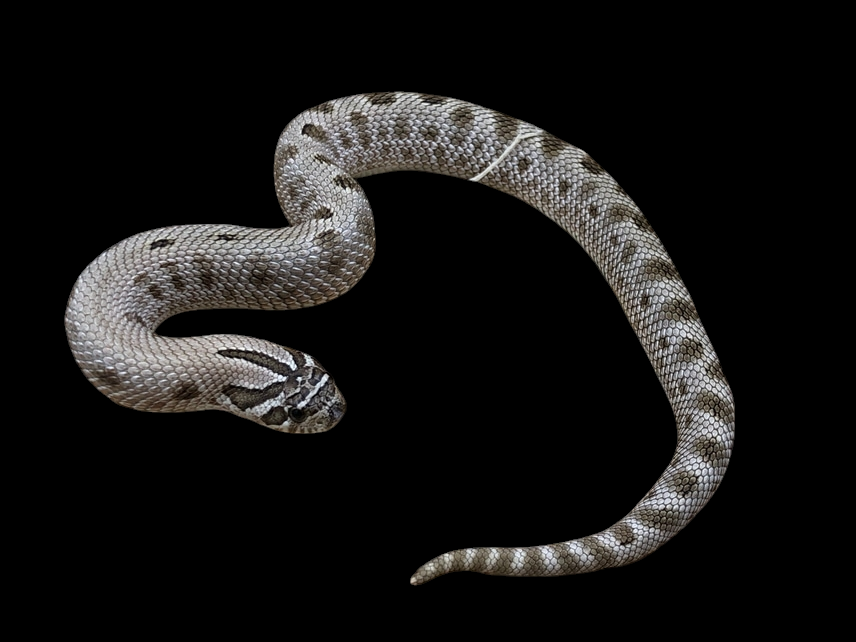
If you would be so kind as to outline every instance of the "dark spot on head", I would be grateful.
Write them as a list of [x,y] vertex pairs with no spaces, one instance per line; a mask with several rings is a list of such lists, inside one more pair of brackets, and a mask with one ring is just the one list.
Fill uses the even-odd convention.
[[359,183],[355,179],[350,176],[346,175],[338,175],[333,179],[333,183],[342,188],[352,190],[359,189]]
[[152,250],[161,248],[168,247],[175,243],[175,240],[169,239],[160,239],[155,241],[150,244],[150,248]]
[[391,104],[397,101],[397,95],[392,92],[378,92],[376,93],[369,93],[365,95],[371,103],[375,105]]
[[197,397],[201,394],[201,390],[194,384],[190,382],[183,382],[176,387],[172,395],[174,400],[189,400]]
[[316,140],[322,141],[326,139],[326,134],[324,130],[320,126],[310,123],[308,123],[303,126],[302,130],[302,134],[310,137]]
[[275,406],[263,415],[260,417],[261,421],[267,425],[281,425],[286,421],[287,414],[282,406]]
[[583,167],[588,171],[595,174],[600,174],[605,173],[605,170],[595,161],[589,156],[585,155],[580,162]]

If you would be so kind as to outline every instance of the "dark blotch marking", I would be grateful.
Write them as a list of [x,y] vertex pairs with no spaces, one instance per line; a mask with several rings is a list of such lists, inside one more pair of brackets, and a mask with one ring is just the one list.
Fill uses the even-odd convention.
[[223,241],[231,241],[238,240],[241,238],[238,234],[230,233],[218,233],[215,237],[215,239]]
[[138,285],[147,279],[148,275],[146,272],[142,272],[134,277],[133,282],[136,285]]
[[203,256],[195,256],[193,260],[201,285],[207,289],[212,289],[216,287],[218,282],[217,276],[211,267],[211,261],[207,258]]
[[625,244],[620,257],[620,261],[625,264],[630,262],[633,257],[636,253],[637,249],[637,245],[635,241],[631,240]]
[[675,299],[667,302],[661,306],[659,316],[661,319],[666,318],[673,320],[693,321],[698,320],[698,314],[696,309],[691,303],[678,300]]
[[677,494],[682,497],[686,497],[698,491],[699,487],[699,477],[691,471],[687,470],[680,470],[678,473],[668,480],[668,486]]
[[689,362],[697,360],[701,358],[703,354],[703,348],[702,344],[694,339],[686,338],[678,346],[677,353],[679,361],[685,362]]
[[626,546],[632,543],[637,539],[631,527],[627,524],[623,522],[619,522],[619,523],[610,528],[609,532],[614,536],[621,546]]
[[597,174],[602,174],[606,171],[593,159],[589,156],[585,155],[580,162],[583,168],[592,173]]
[[600,209],[596,203],[590,203],[587,207],[587,212],[590,218],[595,219],[599,217],[600,213]]
[[543,154],[548,158],[555,158],[565,149],[572,146],[551,134],[543,134],[538,140]]
[[330,229],[317,233],[314,239],[318,244],[324,247],[330,247],[335,246],[339,236],[339,233],[334,230]]
[[518,162],[518,168],[520,172],[526,172],[531,164],[531,160],[527,158],[521,158]]
[[314,156],[315,159],[320,162],[333,165],[335,164],[334,161],[325,155],[319,153]]
[[588,550],[589,555],[594,555],[596,562],[596,568],[602,568],[610,566],[615,559],[615,553],[596,536],[592,535],[581,539],[580,544]]
[[135,312],[128,312],[123,315],[126,320],[145,326],[148,326],[145,320],[139,313]]
[[277,406],[270,409],[268,412],[261,416],[261,420],[267,425],[283,425],[288,415],[282,406]]
[[365,95],[372,104],[376,105],[391,104],[397,101],[398,98],[396,94],[392,92],[378,92],[365,94]]
[[424,126],[423,133],[425,140],[434,141],[438,138],[439,131],[436,126],[428,124],[430,125]]
[[440,105],[448,101],[450,99],[447,97],[428,94],[421,94],[420,98],[425,104]]
[[720,363],[717,359],[707,367],[707,372],[710,377],[718,380],[725,381],[725,376]]
[[703,436],[696,440],[693,445],[693,452],[706,462],[715,467],[719,466],[725,454],[725,448],[719,441],[711,437]]
[[255,389],[231,385],[223,389],[223,393],[226,394],[235,406],[242,410],[246,410],[278,396],[283,390],[284,386],[284,382],[276,382],[262,389]]
[[639,210],[622,204],[613,205],[608,208],[607,213],[611,220],[616,221],[630,221],[640,229],[648,232],[652,232],[652,228]]
[[281,146],[276,149],[276,155],[278,159],[283,160],[289,160],[297,157],[298,153],[298,149],[295,145],[291,144],[286,144]]
[[[292,371],[289,365],[265,354],[253,351],[234,349],[225,349],[217,352],[220,356],[245,360],[283,376],[289,376]],[[305,361],[301,354],[280,346],[290,354],[295,361],[297,367],[304,367]]]
[[333,211],[329,208],[325,206],[320,206],[313,214],[313,218],[318,219],[327,219],[333,217]]
[[321,141],[326,140],[326,132],[320,126],[310,123],[308,123],[303,126],[302,130],[302,134],[310,137],[316,140]]
[[161,300],[164,298],[164,294],[160,287],[156,284],[152,284],[147,287],[148,292],[153,298],[157,300]]
[[168,247],[175,243],[175,240],[171,239],[160,239],[155,241],[150,244],[150,249],[154,250],[161,248]]
[[679,280],[679,276],[676,269],[672,263],[658,257],[645,262],[642,272],[647,277],[658,280]]
[[695,404],[698,409],[709,413],[721,420],[728,423],[734,421],[732,408],[722,399],[713,393],[705,390],[698,393],[695,400]]
[[170,274],[170,280],[174,288],[178,291],[182,291],[186,288],[186,284],[182,276],[178,274]]
[[562,196],[566,195],[570,188],[569,183],[565,180],[561,178],[558,185],[559,195]]
[[457,127],[469,128],[475,120],[474,112],[467,106],[463,105],[454,109],[450,115],[451,120]]
[[368,126],[369,118],[361,112],[355,111],[350,114],[350,120],[353,127],[357,130],[358,140],[363,147],[367,147],[372,143],[371,134]]
[[516,119],[499,112],[495,112],[495,129],[498,136],[505,144],[516,136],[520,125],[520,121]]
[[347,175],[338,175],[333,179],[333,183],[340,187],[344,189],[352,190],[359,189],[359,184],[356,180],[351,177]]
[[184,382],[175,389],[172,395],[174,400],[189,400],[197,397],[201,394],[201,390],[195,384],[188,382]]

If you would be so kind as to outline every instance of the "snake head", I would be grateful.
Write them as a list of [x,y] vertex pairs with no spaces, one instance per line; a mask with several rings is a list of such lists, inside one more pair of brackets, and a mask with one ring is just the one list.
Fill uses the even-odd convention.
[[278,431],[292,433],[316,433],[328,430],[337,424],[347,410],[345,400],[332,378],[316,360],[306,354],[277,346],[282,352],[275,358],[270,353],[242,350],[220,350],[218,355],[237,360],[243,367],[250,363],[250,369],[240,371],[245,377],[251,373],[254,385],[230,385],[223,389],[221,400],[224,409]]

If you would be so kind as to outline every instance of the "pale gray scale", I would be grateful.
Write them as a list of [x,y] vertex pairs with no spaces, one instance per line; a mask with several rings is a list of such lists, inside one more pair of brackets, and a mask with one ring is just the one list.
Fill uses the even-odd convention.
[[585,152],[536,127],[501,113],[451,98],[398,92],[382,92],[332,100],[299,115],[284,129],[275,150],[274,175],[277,196],[291,228],[256,230],[228,225],[171,227],[141,234],[116,245],[96,259],[78,279],[66,310],[66,330],[75,357],[92,384],[119,404],[150,411],[225,410],[286,432],[317,432],[335,425],[344,411],[344,401],[329,376],[308,356],[258,339],[223,335],[165,340],[154,331],[165,318],[180,311],[214,307],[290,309],[323,303],[344,293],[360,280],[374,255],[375,237],[370,207],[355,178],[388,171],[417,170],[473,179],[522,199],[558,223],[592,257],[618,299],[663,385],[676,417],[678,442],[672,462],[651,490],[625,518],[606,530],[586,538],[540,547],[463,549],[444,554],[422,566],[410,581],[418,584],[448,572],[471,570],[492,574],[541,575],[581,573],[630,563],[644,557],[677,533],[703,507],[722,479],[733,445],[735,402],[696,309],[674,265],[649,223],[623,189]]

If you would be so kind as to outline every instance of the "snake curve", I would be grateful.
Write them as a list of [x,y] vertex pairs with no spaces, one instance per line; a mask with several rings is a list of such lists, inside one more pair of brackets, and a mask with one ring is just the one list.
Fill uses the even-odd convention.
[[500,113],[456,99],[424,94],[388,92],[357,95],[327,102],[298,115],[284,130],[276,146],[274,172],[277,197],[291,227],[255,229],[229,225],[184,225],[147,231],[120,242],[97,257],[76,280],[66,308],[65,326],[72,353],[88,380],[117,404],[145,411],[170,412],[222,409],[282,432],[313,433],[331,429],[345,413],[345,401],[327,371],[309,355],[255,338],[227,334],[178,338],[157,335],[154,330],[168,317],[187,310],[215,308],[294,309],[329,301],[353,287],[368,268],[376,246],[370,205],[355,178],[398,170],[424,171],[475,180],[525,201],[568,231],[596,263],[619,300],[661,382],[677,419],[677,447],[671,462],[645,497],[618,523],[594,535],[556,544],[518,548],[470,548],[445,553],[420,566],[410,583],[421,584],[449,572],[468,571],[511,576],[558,576],[627,565],[648,555],[679,532],[709,500],[725,473],[734,441],[734,398],[687,290],[655,232],[623,189],[588,154],[536,127]]

